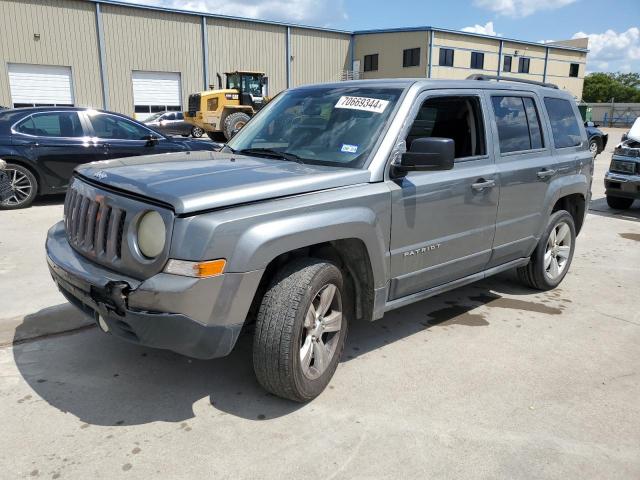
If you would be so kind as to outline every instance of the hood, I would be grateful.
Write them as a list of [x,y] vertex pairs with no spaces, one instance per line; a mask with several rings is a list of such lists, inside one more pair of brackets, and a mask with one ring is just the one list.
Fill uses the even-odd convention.
[[203,210],[231,206],[237,204],[251,202],[368,182],[371,176],[368,170],[312,165],[304,165],[294,162],[216,152],[194,151],[125,158],[91,163],[79,166],[76,171],[93,182],[134,193],[172,205],[176,214],[186,214]]

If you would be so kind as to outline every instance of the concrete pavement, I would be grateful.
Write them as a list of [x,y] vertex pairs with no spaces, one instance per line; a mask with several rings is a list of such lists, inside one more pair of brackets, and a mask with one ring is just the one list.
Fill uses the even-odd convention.
[[[352,324],[343,360],[329,388],[317,400],[302,406],[267,395],[256,383],[251,368],[251,338],[245,335],[229,358],[201,362],[166,352],[131,345],[93,329],[0,348],[0,469],[3,478],[277,478],[640,478],[640,314],[637,301],[640,276],[640,207],[622,213],[609,210],[602,197],[602,178],[609,156],[598,156],[593,207],[578,241],[572,269],[559,289],[541,294],[521,287],[509,273],[392,312],[379,322]],[[43,239],[5,234],[4,213],[0,212],[1,293],[15,319],[15,338],[25,338],[40,330],[51,318],[49,307],[62,303],[52,285],[41,256]],[[21,249],[20,263],[7,276],[7,245]],[[45,218],[35,222],[20,220],[37,235],[45,235]],[[42,275],[21,291],[29,273]],[[57,216],[55,204],[43,206]]]

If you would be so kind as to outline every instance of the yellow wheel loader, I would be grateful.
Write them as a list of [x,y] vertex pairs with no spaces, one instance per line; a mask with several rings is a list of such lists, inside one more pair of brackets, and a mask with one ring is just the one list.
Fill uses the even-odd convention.
[[252,116],[264,106],[268,100],[266,93],[268,79],[263,72],[242,71],[226,72],[226,88],[222,89],[222,78],[218,73],[218,90],[210,85],[211,90],[194,93],[189,96],[188,109],[184,114],[185,120],[189,123],[203,129],[212,140],[224,142],[232,137],[235,132],[244,126]]

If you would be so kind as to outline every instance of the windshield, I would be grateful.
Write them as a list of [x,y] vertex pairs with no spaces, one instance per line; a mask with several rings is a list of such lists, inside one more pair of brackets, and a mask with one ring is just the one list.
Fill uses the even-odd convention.
[[252,94],[250,95],[261,97],[262,95],[262,86],[260,81],[263,75],[239,74],[232,74],[227,76],[227,89],[237,89],[242,92]]
[[228,143],[229,147],[236,151],[252,149],[267,149],[297,157],[303,163],[360,168],[365,164],[370,152],[383,129],[402,93],[399,88],[312,87],[284,92],[273,100]]

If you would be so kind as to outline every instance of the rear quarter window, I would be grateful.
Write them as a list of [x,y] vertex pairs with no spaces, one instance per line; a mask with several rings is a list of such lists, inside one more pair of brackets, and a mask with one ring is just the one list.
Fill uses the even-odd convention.
[[544,100],[549,119],[551,125],[555,148],[563,148],[579,146],[582,141],[579,125],[573,108],[570,101],[562,99],[546,97]]

